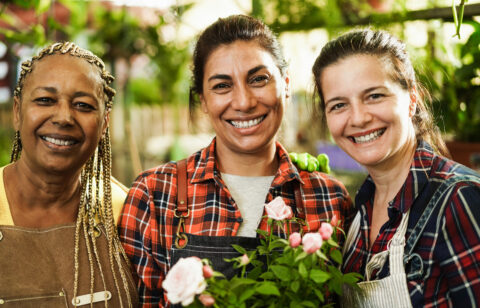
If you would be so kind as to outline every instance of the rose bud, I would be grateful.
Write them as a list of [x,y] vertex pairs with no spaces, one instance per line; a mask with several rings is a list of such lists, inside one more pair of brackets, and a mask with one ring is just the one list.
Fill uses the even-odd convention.
[[329,240],[333,232],[333,228],[331,224],[323,222],[320,227],[319,232],[323,240]]
[[296,248],[297,247],[301,244],[302,239],[300,233],[297,232],[293,232],[289,237],[289,243],[292,248]]

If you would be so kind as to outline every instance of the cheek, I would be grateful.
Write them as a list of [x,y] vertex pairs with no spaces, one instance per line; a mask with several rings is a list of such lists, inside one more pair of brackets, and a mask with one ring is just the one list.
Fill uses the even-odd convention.
[[327,113],[326,117],[327,125],[329,130],[333,137],[334,136],[339,135],[341,130],[341,117],[337,115],[328,115]]

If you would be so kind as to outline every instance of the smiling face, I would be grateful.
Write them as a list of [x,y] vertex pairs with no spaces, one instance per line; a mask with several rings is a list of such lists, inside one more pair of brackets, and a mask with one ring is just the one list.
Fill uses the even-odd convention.
[[79,172],[83,165],[93,154],[108,123],[108,115],[105,110],[105,106],[102,81],[98,69],[83,59],[67,55],[56,55],[48,55],[35,63],[31,72],[26,78],[21,97],[21,101],[16,97],[14,107],[14,120],[15,128],[20,131],[23,149],[20,160],[25,162],[32,170],[47,170],[51,172]]
[[282,121],[287,92],[288,78],[282,76],[271,54],[254,41],[236,41],[228,45],[222,45],[213,51],[208,58],[205,65],[203,83],[203,93],[200,97],[203,111],[208,114],[216,134],[217,140],[217,148],[224,153],[239,154],[251,154],[275,150],[275,136]]
[[366,167],[379,166],[388,166],[406,158],[411,158],[407,155],[415,145],[415,133],[411,118],[415,109],[415,95],[411,95],[389,76],[387,69],[391,67],[391,63],[370,55],[353,55],[339,61],[325,68],[320,78],[321,89],[325,103],[325,110],[328,127],[337,145],[358,162]]

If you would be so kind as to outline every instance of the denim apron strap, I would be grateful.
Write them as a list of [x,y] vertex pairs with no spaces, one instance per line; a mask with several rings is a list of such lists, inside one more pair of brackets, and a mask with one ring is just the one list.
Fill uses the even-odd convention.
[[[423,275],[423,261],[419,254],[413,252],[414,249],[425,228],[427,223],[430,219],[432,214],[438,205],[441,206],[440,212],[442,212],[447,203],[443,197],[451,191],[458,182],[479,182],[478,177],[467,175],[455,175],[445,181],[436,189],[434,193],[406,242],[403,262],[406,269],[408,268],[407,279],[410,280],[420,279]],[[437,225],[441,222],[442,217],[437,218]],[[439,202],[443,200],[444,202],[440,205]]]

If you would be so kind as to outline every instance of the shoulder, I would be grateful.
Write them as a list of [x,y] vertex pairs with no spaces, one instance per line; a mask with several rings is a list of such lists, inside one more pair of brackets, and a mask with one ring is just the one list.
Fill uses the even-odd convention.
[[304,183],[304,186],[315,188],[321,188],[322,190],[326,190],[337,193],[348,195],[348,193],[343,183],[337,179],[330,175],[325,173],[316,171],[312,172],[304,171],[299,171],[300,177]]
[[120,182],[115,178],[111,176],[111,188],[112,208],[113,212],[116,222],[117,222],[123,207],[127,194],[128,190],[127,187]]
[[480,212],[478,208],[480,197],[480,174],[469,168],[444,157],[439,156],[434,158],[434,162],[429,180],[434,190],[431,200],[434,200],[445,209],[444,211],[445,215],[459,215],[461,212],[468,216],[476,215],[476,219],[480,219]]

